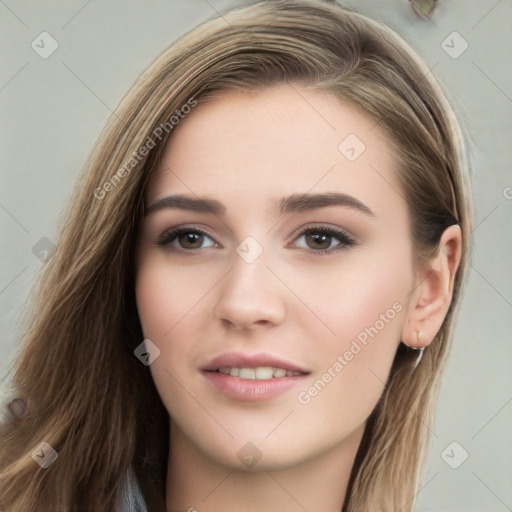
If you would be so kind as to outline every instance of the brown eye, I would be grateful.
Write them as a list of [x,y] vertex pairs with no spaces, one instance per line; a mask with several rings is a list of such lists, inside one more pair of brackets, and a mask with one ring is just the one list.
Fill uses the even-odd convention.
[[189,249],[196,249],[201,247],[204,242],[204,235],[199,233],[190,231],[179,235],[177,239],[182,248]]
[[331,228],[326,226],[327,227],[309,228],[306,229],[297,237],[295,247],[302,249],[306,249],[310,250],[314,253],[321,254],[326,254],[335,252],[338,250],[347,248],[354,245],[356,242],[345,230]]
[[306,244],[307,244],[309,248],[317,250],[323,250],[328,249],[331,245],[333,237],[329,235],[323,234],[314,233],[310,233],[305,235]]
[[212,238],[201,230],[188,228],[175,228],[163,234],[157,241],[157,245],[173,250],[194,251],[205,248],[216,246],[216,244]]

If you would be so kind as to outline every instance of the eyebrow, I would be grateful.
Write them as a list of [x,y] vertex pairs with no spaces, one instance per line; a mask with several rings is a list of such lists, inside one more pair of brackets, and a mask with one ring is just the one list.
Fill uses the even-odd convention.
[[[299,213],[313,210],[324,207],[333,206],[342,206],[350,208],[374,217],[376,216],[371,209],[355,197],[344,193],[327,193],[311,194],[307,193],[305,194],[293,194],[280,200],[280,214]],[[181,209],[198,212],[211,213],[215,215],[221,215],[226,212],[226,207],[220,202],[215,199],[195,197],[184,195],[173,195],[158,200],[147,207],[145,215],[164,209],[171,208]]]
[[159,200],[148,206],[145,212],[145,215],[164,209],[171,208],[181,209],[198,212],[208,212],[217,215],[224,213],[226,209],[224,205],[218,201],[212,199],[195,197],[183,195],[172,195]]
[[342,206],[357,210],[370,216],[375,217],[375,215],[369,207],[353,196],[342,193],[322,193],[320,194],[294,194],[285,198],[281,199],[280,206],[281,214],[294,213],[298,213],[313,210],[319,208],[331,206]]

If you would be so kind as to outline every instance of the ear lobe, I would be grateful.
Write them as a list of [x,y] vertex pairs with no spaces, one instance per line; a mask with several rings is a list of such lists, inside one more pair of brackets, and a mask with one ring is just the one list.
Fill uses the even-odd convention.
[[437,252],[417,274],[416,287],[411,293],[408,308],[407,320],[402,331],[402,340],[406,345],[417,348],[426,346],[431,343],[438,332],[445,318],[451,303],[456,272],[460,263],[462,247],[462,237],[460,225],[451,225],[442,234]]

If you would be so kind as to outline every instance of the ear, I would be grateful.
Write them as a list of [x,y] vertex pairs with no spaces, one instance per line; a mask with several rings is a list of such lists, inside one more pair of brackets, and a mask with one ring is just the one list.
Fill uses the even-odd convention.
[[416,273],[415,286],[409,297],[406,321],[403,328],[401,340],[408,346],[416,348],[424,347],[431,343],[438,332],[445,318],[451,303],[455,276],[461,258],[462,244],[462,237],[460,225],[451,225],[442,234],[436,254]]

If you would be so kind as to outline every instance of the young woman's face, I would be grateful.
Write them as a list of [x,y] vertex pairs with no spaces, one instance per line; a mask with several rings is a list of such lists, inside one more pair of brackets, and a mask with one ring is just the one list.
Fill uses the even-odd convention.
[[171,417],[175,439],[206,456],[229,467],[264,469],[289,467],[358,442],[368,417],[381,395],[407,318],[407,301],[415,281],[408,211],[397,181],[395,160],[390,144],[379,125],[354,108],[326,94],[302,88],[282,87],[260,93],[224,92],[207,104],[197,106],[175,129],[147,193],[148,212],[142,223],[137,252],[136,297],[143,333],[161,352],[149,367],[159,393]]

